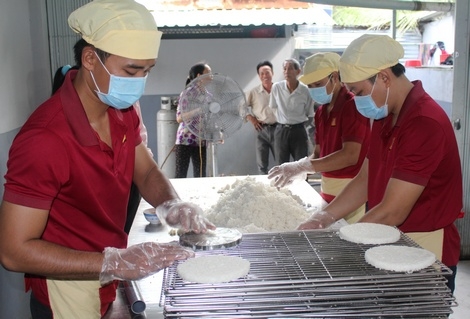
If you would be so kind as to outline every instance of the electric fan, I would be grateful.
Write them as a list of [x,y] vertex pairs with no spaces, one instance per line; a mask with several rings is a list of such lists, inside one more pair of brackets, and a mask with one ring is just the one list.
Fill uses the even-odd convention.
[[246,110],[246,104],[245,95],[239,85],[229,77],[221,74],[205,74],[196,78],[187,85],[180,98],[180,107],[182,120],[190,131],[199,138],[206,141],[208,153],[211,158],[212,172],[212,176],[216,176],[216,158],[214,145],[222,142],[242,127]]

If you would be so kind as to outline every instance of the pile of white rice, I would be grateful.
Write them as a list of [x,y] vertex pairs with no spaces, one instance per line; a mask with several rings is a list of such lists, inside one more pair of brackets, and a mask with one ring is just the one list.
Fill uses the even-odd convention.
[[217,203],[210,208],[206,213],[206,217],[218,227],[234,228],[243,233],[251,233],[284,231],[293,230],[310,215],[306,210],[300,198],[292,194],[289,190],[285,189],[278,190],[277,188],[257,181],[253,178],[248,177],[242,180],[238,180],[231,185],[227,185],[220,190],[221,196]]

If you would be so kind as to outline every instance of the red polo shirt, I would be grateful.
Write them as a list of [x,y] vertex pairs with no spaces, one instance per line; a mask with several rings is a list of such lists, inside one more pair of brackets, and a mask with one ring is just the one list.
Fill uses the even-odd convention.
[[[59,91],[39,107],[29,118],[13,141],[9,155],[4,196],[5,201],[24,206],[49,210],[49,218],[41,239],[77,250],[100,252],[107,246],[122,248],[127,246],[127,236],[124,230],[128,198],[134,170],[135,148],[141,141],[138,116],[133,108],[122,111],[112,108],[108,109],[112,148],[102,142],[89,123],[80,100],[72,82],[78,71],[70,71]],[[27,279],[27,288],[32,287],[36,296],[41,302],[48,304],[44,278],[33,276]]]
[[368,206],[372,208],[381,202],[389,179],[393,178],[424,186],[424,190],[418,199],[407,218],[398,228],[404,232],[426,232],[444,228],[443,263],[449,266],[454,266],[458,263],[460,251],[460,237],[454,224],[463,206],[462,176],[460,159],[455,135],[449,119],[444,111],[423,89],[420,81],[414,81],[414,86],[408,95],[403,105],[395,126],[392,126],[392,116],[374,122],[372,130],[370,147],[368,155],[369,162],[368,183]]
[[327,111],[328,104],[321,105],[315,113],[315,140],[316,144],[320,145],[320,157],[323,157],[342,149],[344,142],[356,142],[362,144],[360,155],[356,164],[338,170],[321,173],[323,176],[335,178],[352,178],[356,176],[361,167],[368,150],[370,139],[370,120],[361,115],[357,110],[354,101],[354,96],[344,87],[342,87],[333,107],[329,113]]

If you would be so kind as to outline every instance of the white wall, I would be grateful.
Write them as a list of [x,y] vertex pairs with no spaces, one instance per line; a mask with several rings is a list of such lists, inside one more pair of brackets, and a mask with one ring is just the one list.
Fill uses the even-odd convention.
[[453,68],[448,66],[437,66],[435,67],[407,68],[405,75],[411,80],[418,80],[422,81],[424,90],[435,100],[439,103],[449,117],[449,119],[452,115],[452,107],[453,87],[454,75]]
[[454,53],[454,48],[455,22],[452,14],[448,13],[447,15],[433,22],[429,23],[425,25],[425,29],[423,33],[423,43],[434,44],[438,41],[444,41],[446,50],[449,53]]
[[163,40],[160,49],[155,69],[150,73],[146,88],[145,95],[168,95],[179,94],[183,89],[190,67],[201,60],[205,60],[211,67],[213,72],[227,75],[237,82],[243,89],[248,89],[260,83],[256,73],[256,66],[260,61],[269,60],[273,63],[275,80],[282,80],[282,61],[293,56],[294,48],[294,39],[279,39],[203,39],[181,40]]
[[[437,50],[433,61],[435,65],[418,68],[407,68],[406,75],[410,80],[421,80],[424,88],[428,94],[440,104],[445,110],[450,118],[452,115],[452,104],[454,76],[453,66],[443,66],[439,65],[439,58],[440,50]],[[423,43],[434,44],[438,41],[443,41],[447,52],[454,53],[455,24],[455,20],[452,14],[448,13],[447,15],[433,22],[426,24],[423,33]]]
[[[36,105],[38,101],[46,98],[50,90],[50,81],[49,77],[50,67],[43,49],[47,42],[44,37],[47,34],[42,27],[37,26],[44,11],[39,1],[20,0],[16,1],[0,0],[0,54],[1,76],[0,95],[2,99],[2,115],[0,119],[0,133],[4,133],[21,126]],[[28,16],[29,12],[35,13]]]
[[[0,173],[3,178],[6,168],[7,153],[13,137],[32,111],[49,96],[51,88],[50,69],[47,45],[47,31],[45,27],[45,9],[43,1],[31,0],[0,0],[0,70],[0,95],[2,99],[0,122]],[[29,303],[29,295],[24,293],[23,274],[7,272],[4,268],[0,267],[0,318],[13,318],[17,319],[30,318]],[[0,195],[4,194],[1,186]]]

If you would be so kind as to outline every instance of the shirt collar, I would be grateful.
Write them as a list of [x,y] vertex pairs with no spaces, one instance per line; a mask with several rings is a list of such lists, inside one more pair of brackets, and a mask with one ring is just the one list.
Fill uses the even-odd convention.
[[60,98],[64,113],[66,119],[74,135],[80,144],[84,146],[89,146],[98,145],[99,142],[89,122],[82,104],[73,84],[73,82],[78,72],[77,70],[70,70],[66,75],[64,82],[61,87],[60,92]]
[[412,82],[414,85],[406,97],[399,114],[396,122],[393,126],[393,115],[389,114],[387,117],[380,121],[382,124],[382,134],[386,135],[386,136],[390,135],[395,127],[399,127],[405,117],[405,114],[409,112],[413,106],[417,104],[417,102],[424,96],[425,92],[422,86],[422,82],[418,80]]
[[265,88],[264,88],[263,84],[260,84],[258,87],[258,93],[260,93],[265,92],[269,94]]
[[412,106],[417,104],[419,100],[421,100],[425,92],[422,86],[422,82],[418,80],[412,82],[414,85],[406,97],[401,109],[399,115],[397,119],[396,126],[400,126],[400,125],[405,114],[409,111]]

